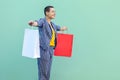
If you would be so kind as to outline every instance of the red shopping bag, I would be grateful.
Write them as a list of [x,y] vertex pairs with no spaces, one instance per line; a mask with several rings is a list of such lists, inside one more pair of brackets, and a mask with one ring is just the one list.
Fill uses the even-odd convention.
[[73,35],[71,34],[66,34],[58,33],[57,36],[57,45],[54,52],[54,56],[58,56],[71,57],[72,53],[73,37]]

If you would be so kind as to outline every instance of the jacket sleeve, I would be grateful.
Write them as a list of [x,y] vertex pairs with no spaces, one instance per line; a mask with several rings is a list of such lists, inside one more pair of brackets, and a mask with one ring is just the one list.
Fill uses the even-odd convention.
[[39,20],[34,20],[38,23],[38,27],[42,28],[43,26],[44,21],[43,20],[41,17]]
[[58,31],[60,31],[61,27],[58,25],[56,25],[57,32]]

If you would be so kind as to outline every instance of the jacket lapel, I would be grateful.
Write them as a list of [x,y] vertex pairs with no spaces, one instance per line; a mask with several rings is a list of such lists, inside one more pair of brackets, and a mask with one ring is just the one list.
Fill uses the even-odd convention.
[[[48,22],[47,22],[46,18],[44,18],[45,22],[45,30],[49,38],[51,39],[52,35],[52,31],[50,27]],[[51,22],[52,25],[55,32],[56,34],[56,29],[55,25]]]
[[52,33],[48,23],[44,17],[45,21],[45,30],[49,38],[51,39],[52,35]]
[[51,22],[51,23],[53,27],[55,32],[56,32],[56,28],[54,24]]

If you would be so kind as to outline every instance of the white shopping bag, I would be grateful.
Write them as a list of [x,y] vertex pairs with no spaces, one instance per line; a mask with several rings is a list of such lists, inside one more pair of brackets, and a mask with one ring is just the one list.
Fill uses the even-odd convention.
[[25,29],[24,39],[23,43],[22,56],[32,58],[40,58],[40,53],[39,44],[40,46],[39,39],[39,31],[37,30],[29,29]]

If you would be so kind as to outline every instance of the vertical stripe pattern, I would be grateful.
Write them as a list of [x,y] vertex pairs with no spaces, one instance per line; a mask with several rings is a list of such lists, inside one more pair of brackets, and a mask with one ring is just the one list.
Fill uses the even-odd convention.
[[53,54],[53,47],[50,47],[46,50],[45,50],[41,48],[40,47],[40,52],[41,58],[39,58],[37,59],[38,69],[38,74],[39,78],[38,76],[39,80],[49,80],[50,76],[51,67]]

